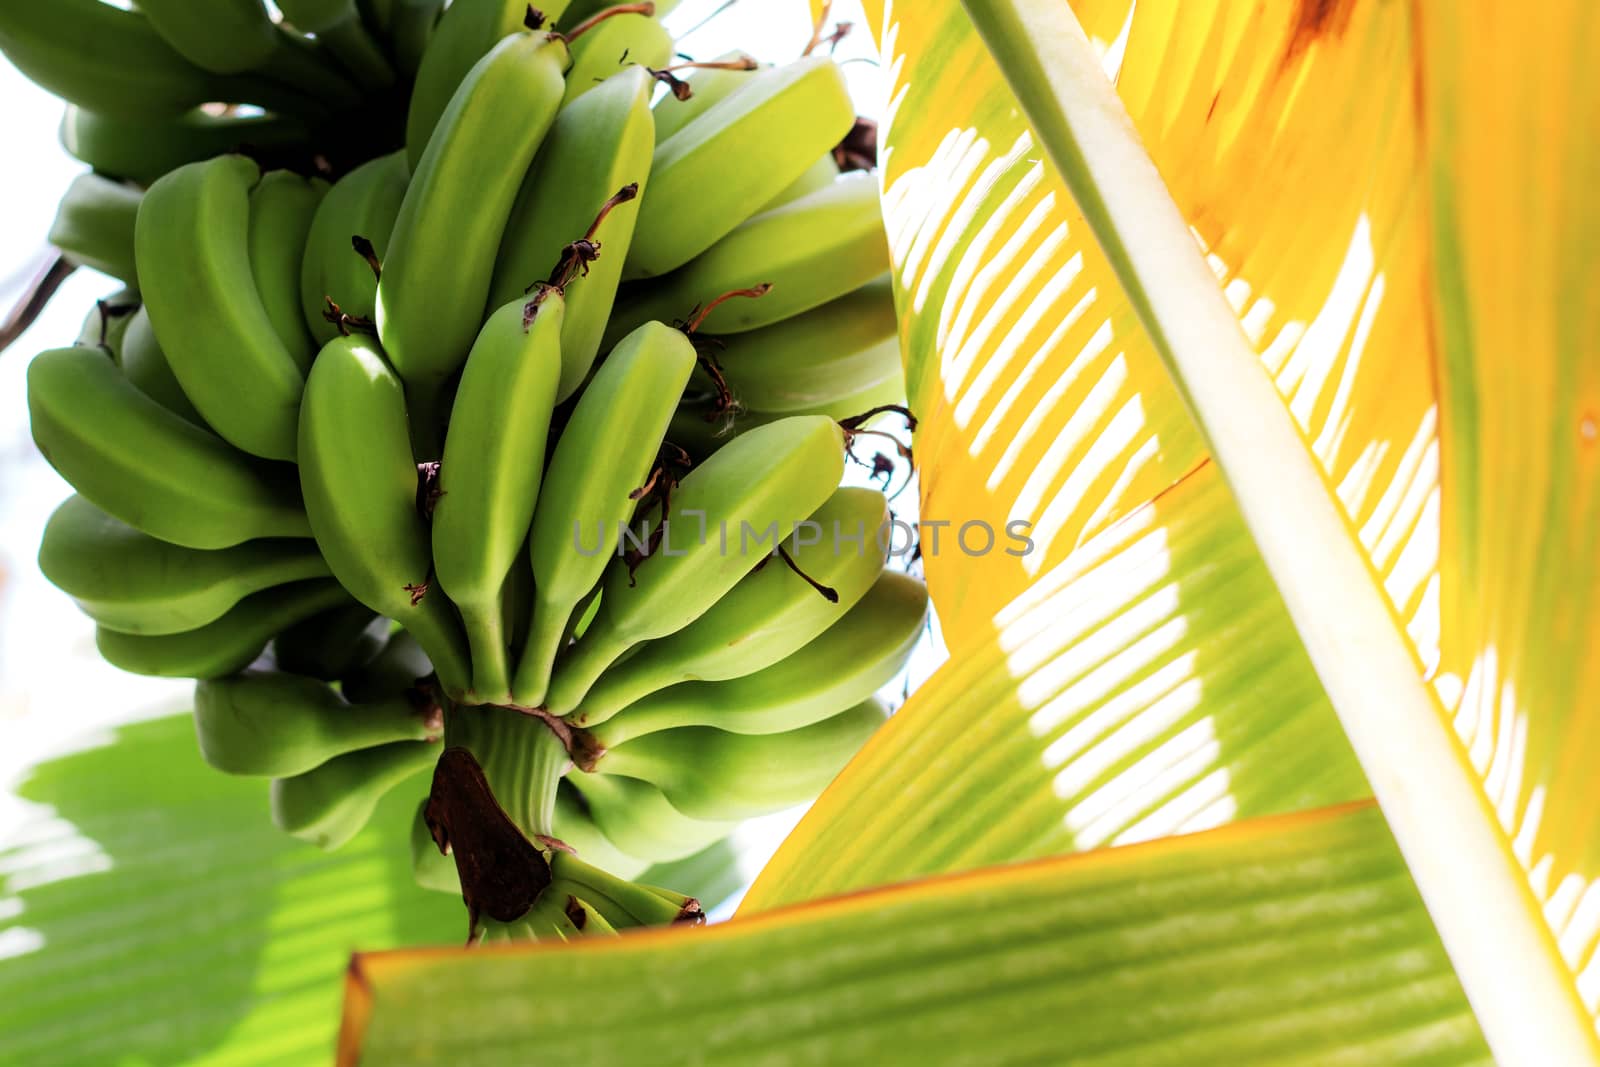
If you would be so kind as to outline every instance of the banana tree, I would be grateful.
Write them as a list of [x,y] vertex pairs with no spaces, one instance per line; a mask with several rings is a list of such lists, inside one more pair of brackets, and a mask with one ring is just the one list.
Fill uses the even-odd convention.
[[[1586,766],[1600,736],[1583,700],[1600,658],[1591,617],[1600,436],[1599,302],[1584,251],[1595,228],[1585,199],[1600,168],[1600,96],[1588,82],[1600,16],[1573,0],[1529,10],[1351,0],[1255,5],[1198,0],[966,0],[937,4],[883,2],[871,19],[891,80],[882,181],[918,457],[926,571],[951,657],[822,796],[724,925],[565,945],[357,954],[348,970],[338,1056],[346,1064],[1013,1062],[1017,1063],[1598,1063],[1600,847]],[[1032,552],[970,551],[955,536],[969,522],[994,530],[1027,522]]]

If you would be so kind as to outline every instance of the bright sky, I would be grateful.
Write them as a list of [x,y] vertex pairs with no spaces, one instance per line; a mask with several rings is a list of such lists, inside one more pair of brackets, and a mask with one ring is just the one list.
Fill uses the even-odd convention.
[[[0,840],[21,814],[21,803],[3,794],[27,766],[48,755],[82,745],[113,723],[186,708],[192,683],[140,678],[116,671],[97,658],[91,623],[38,573],[35,556],[45,521],[70,489],[40,458],[28,433],[24,383],[27,360],[39,350],[73,343],[94,301],[117,290],[117,282],[82,269],[72,276],[37,324],[0,359],[0,737]],[[62,104],[33,85],[0,56],[0,114],[6,115],[7,166],[0,169],[0,307],[9,310],[47,253],[45,242],[59,195],[83,166],[60,149],[56,133]],[[739,47],[765,60],[779,61],[799,54],[811,36],[806,0],[742,0],[692,35],[680,36],[719,6],[723,0],[685,0],[667,19],[685,53],[705,59]],[[855,22],[856,31],[837,51],[850,80],[861,113],[877,114],[881,91],[871,43],[858,0],[840,0],[834,4],[834,20]],[[775,844],[782,831],[782,818],[758,836]]]

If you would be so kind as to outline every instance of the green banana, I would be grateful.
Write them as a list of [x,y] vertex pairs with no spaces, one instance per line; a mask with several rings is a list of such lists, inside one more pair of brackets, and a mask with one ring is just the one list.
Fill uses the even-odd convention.
[[300,478],[311,529],[335,576],[360,603],[408,628],[428,654],[451,696],[460,695],[470,685],[464,638],[450,603],[441,595],[426,595],[432,569],[427,522],[419,511],[418,470],[412,455],[402,385],[371,339],[355,335],[335,339],[324,347],[311,368],[300,420]]
[[[534,512],[528,553],[534,579],[534,608],[528,636],[514,677],[513,696],[516,703],[535,707],[544,701],[552,664],[561,648],[576,607],[594,588],[604,572],[619,524],[630,518],[636,505],[630,494],[644,485],[657,459],[665,429],[697,359],[692,343],[679,331],[651,322],[624,339],[603,363],[580,397],[554,448]],[[592,553],[586,548],[593,530],[600,544]]]
[[386,89],[396,81],[396,75],[383,53],[366,29],[355,0],[277,0],[277,5],[284,16],[296,29],[315,36],[363,86],[373,89]]
[[359,98],[355,88],[322,62],[310,42],[277,26],[260,0],[138,0],[137,9],[174,50],[196,66],[216,74],[258,74],[340,106],[355,104]]
[[632,66],[661,68],[670,61],[675,47],[672,36],[656,19],[644,14],[622,14],[607,19],[581,38],[572,48],[572,66],[567,76],[563,107],[569,105],[613,76]]
[[583,799],[596,826],[616,847],[629,855],[655,863],[671,862],[691,856],[732,833],[736,824],[731,822],[696,820],[681,814],[655,786],[636,779],[599,775],[578,774],[569,779]]
[[309,127],[297,118],[276,114],[214,114],[198,109],[179,116],[135,120],[117,116],[108,116],[69,104],[62,120],[58,137],[66,151],[101,174],[147,186],[178,166],[249,148],[254,152],[278,154],[306,143],[310,136]]
[[901,671],[924,630],[927,613],[927,593],[921,583],[903,574],[886,570],[870,592],[838,622],[793,654],[757,672],[722,682],[687,682],[651,694],[589,731],[595,744],[611,749],[646,734],[688,726],[705,726],[742,734],[780,733],[809,726],[869,698]]
[[[843,175],[829,187],[749,219],[684,268],[648,287],[639,287],[620,300],[607,331],[609,337],[620,337],[640,322],[656,319],[673,320],[720,294],[768,284],[773,288],[759,299],[729,300],[712,310],[700,326],[710,334],[744,332],[788,319],[851,293],[884,274],[890,267],[875,177],[862,172]],[[652,196],[660,195],[659,169],[652,178]]]
[[391,623],[358,603],[321,613],[294,625],[277,635],[272,644],[273,658],[280,670],[331,682],[361,669],[383,651]]
[[[785,419],[738,437],[688,474],[672,495],[659,548],[640,564],[621,558],[608,565],[598,613],[590,628],[557,665],[545,703],[552,715],[572,712],[602,672],[635,644],[674,633],[705,613],[755,565],[748,537],[789,538],[794,525],[816,511],[840,482],[844,461],[843,429],[833,420],[816,415]],[[654,524],[646,524],[645,538],[656,537]]]
[[0,49],[26,76],[50,92],[70,102],[110,116],[145,118],[177,115],[209,102],[252,103],[274,110],[316,110],[310,99],[255,75],[215,75],[193,64],[168,44],[143,14],[96,0],[51,0],[37,3],[7,3],[0,6]]
[[588,903],[615,929],[678,923],[699,923],[705,920],[698,902],[692,898],[660,888],[633,883],[588,863],[569,852],[555,850],[550,862],[553,879],[544,895],[568,894]]
[[586,236],[596,218],[602,219],[590,238],[599,249],[599,256],[565,286],[566,316],[561,342],[563,365],[558,402],[574,393],[592,368],[614,300],[638,210],[637,199],[613,204],[611,197],[630,183],[646,193],[653,149],[648,104],[653,84],[644,70],[634,68],[618,73],[574,104],[562,108],[521,186],[500,247],[490,289],[491,309],[517,298],[533,284],[549,276],[569,243]]
[[122,366],[128,331],[141,307],[137,290],[125,287],[97,301],[86,316],[77,341],[78,345],[99,349],[110,354],[113,361]]
[[640,779],[656,786],[681,813],[704,820],[732,820],[770,814],[816,798],[888,715],[876,701],[868,701],[832,717],[797,730],[770,735],[741,735],[707,727],[685,727],[648,734],[609,750],[596,764],[596,772]]
[[766,327],[716,339],[717,366],[741,407],[766,413],[815,412],[822,406],[900,378],[902,373],[895,307],[890,279],[887,275],[817,308]]
[[697,460],[703,459],[740,434],[796,414],[817,414],[843,420],[882,406],[904,404],[906,396],[903,374],[895,371],[876,384],[869,385],[858,392],[810,406],[802,412],[773,413],[746,409],[727,414],[716,399],[696,396],[687,399],[675,414],[668,432],[670,439]]
[[264,174],[249,195],[249,260],[258,295],[281,344],[302,371],[308,369],[318,348],[303,318],[301,306],[301,272],[313,217],[330,186],[320,179],[306,179],[285,169]]
[[401,741],[437,741],[442,733],[441,710],[421,693],[396,696],[378,703],[351,704],[324,681],[274,670],[249,669],[232,676],[198,682],[195,691],[195,719],[200,751],[207,764],[225,773],[244,776],[285,778],[303,774],[334,758],[360,750]]
[[693,70],[685,79],[690,95],[682,100],[673,92],[664,93],[653,109],[656,144],[664,142],[713,106],[750,83],[755,72],[761,68],[748,53],[736,50],[719,56],[705,67]]
[[691,680],[719,681],[764,670],[802,648],[844,616],[867,593],[883,568],[887,548],[878,535],[888,520],[887,500],[876,490],[840,487],[808,520],[803,539],[798,528],[789,552],[799,571],[834,593],[831,601],[782,562],[771,559],[747,575],[711,608],[681,630],[641,646],[631,655],[604,672],[569,718],[577,726],[593,726],[653,692]]
[[141,305],[128,319],[121,344],[121,365],[125,377],[142,392],[168,410],[209,433],[209,428],[190,402],[172,371],[160,346],[146,310]]
[[757,72],[747,85],[720,101],[657,146],[652,171],[653,194],[642,204],[624,275],[630,278],[663,275],[702,254],[802,176],[820,155],[832,148],[854,125],[855,113],[839,66],[826,57],[808,57],[785,66]]
[[158,636],[131,635],[98,626],[95,641],[102,657],[112,665],[131,673],[161,677],[202,678],[222,677],[245,668],[260,655],[273,635],[301,620],[349,602],[348,594],[335,582],[322,579],[291,583],[250,595],[213,623],[184,633]]
[[89,172],[75,178],[61,199],[49,235],[49,242],[75,263],[99,271],[137,288],[137,276],[134,253],[134,227],[143,193],[135,187]]
[[384,22],[384,29],[397,67],[401,75],[409,79],[415,79],[440,19],[445,0],[392,0],[391,10]]
[[135,528],[160,539],[190,548],[221,549],[257,538],[309,536],[310,527],[291,479],[236,452],[222,441],[171,412],[139,390],[104,353],[87,347],[50,350],[35,358],[28,370],[28,400],[33,437],[48,461],[89,501]]
[[433,674],[433,666],[413,636],[402,629],[390,633],[387,643],[369,663],[355,669],[341,679],[341,692],[350,701],[363,703],[381,700],[415,687],[419,681]]
[[369,822],[379,802],[389,791],[431,767],[438,757],[438,745],[416,741],[399,741],[340,755],[303,774],[273,780],[270,796],[273,823],[286,832],[330,852],[346,843]]
[[[619,0],[573,0],[570,4],[564,0],[560,4],[548,5],[541,9],[552,19],[558,20],[558,28],[564,32],[570,32],[582,23],[591,19],[597,14],[617,4]],[[668,14],[677,6],[678,0],[655,0],[653,15],[659,19]]]
[[196,66],[218,73],[236,73],[260,67],[267,63],[278,46],[280,32],[260,0],[138,0],[137,7],[159,34],[177,51]]
[[285,583],[330,575],[314,544],[301,539],[253,541],[217,551],[186,548],[156,539],[119,521],[76,494],[58,507],[45,526],[38,563],[46,578],[74,599],[83,611],[102,626],[130,634],[159,635],[182,633],[217,621],[247,595]]
[[833,155],[831,151],[820,158],[797,179],[756,212],[761,213],[778,208],[828,187],[840,176],[841,172]]
[[493,314],[481,330],[467,360],[455,397],[439,475],[439,495],[433,518],[433,559],[438,583],[460,611],[470,644],[475,702],[507,703],[511,695],[502,596],[509,572],[526,543],[543,470],[545,449],[562,363],[560,347],[565,303],[559,291],[545,290],[532,300],[516,299]]
[[294,460],[296,452],[296,424],[305,375],[301,365],[279,337],[254,280],[250,254],[250,193],[261,177],[257,164],[241,156],[223,156],[206,162],[185,165],[162,178],[147,192],[139,213],[136,242],[146,307],[170,366],[190,401],[219,435],[242,450],[268,459]]
[[419,441],[429,453],[436,433],[438,389],[461,365],[483,318],[497,249],[523,177],[559,106],[569,57],[564,39],[523,31],[500,42],[469,71],[431,137],[402,203],[378,286],[376,320],[383,346],[408,387]]
[[622,852],[600,832],[588,811],[586,803],[569,777],[562,781],[557,791],[554,822],[555,836],[586,861],[622,879],[631,880],[643,873],[649,866],[648,862]]
[[[528,9],[527,0],[453,0],[440,18],[418,67],[407,116],[406,149],[411,170],[418,171],[425,148],[456,91],[473,67],[501,41],[523,29]],[[547,0],[539,9],[553,19],[566,7],[566,0]]]
[[349,317],[370,320],[375,315],[377,278],[372,267],[353,245],[357,236],[369,242],[379,262],[387,254],[390,238],[409,181],[404,152],[395,152],[362,164],[334,184],[319,203],[308,233],[299,279],[300,311],[317,344],[325,344],[339,335],[339,327],[326,317],[330,301]]

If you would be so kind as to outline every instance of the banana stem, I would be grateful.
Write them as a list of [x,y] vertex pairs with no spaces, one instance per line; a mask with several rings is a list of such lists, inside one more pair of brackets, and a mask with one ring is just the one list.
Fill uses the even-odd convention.
[[557,788],[572,765],[565,744],[544,720],[513,709],[486,705],[454,708],[446,730],[446,745],[468,748],[480,764],[498,803],[528,837],[553,837]]

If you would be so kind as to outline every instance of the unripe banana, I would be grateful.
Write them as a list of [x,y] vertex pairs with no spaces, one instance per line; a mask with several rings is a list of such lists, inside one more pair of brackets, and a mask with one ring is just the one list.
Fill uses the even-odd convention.
[[716,361],[729,388],[742,407],[765,413],[815,412],[825,405],[900,378],[901,366],[896,314],[890,279],[885,275],[855,291],[812,310],[766,327],[716,338]]
[[387,252],[392,231],[410,179],[403,151],[366,162],[333,184],[318,206],[309,231],[300,276],[300,311],[317,344],[325,344],[339,335],[339,327],[325,316],[330,301],[352,318],[371,320],[376,312],[377,278],[372,267],[353,245],[357,236],[369,242],[380,263]]
[[107,274],[137,288],[137,276],[134,253],[134,227],[143,193],[123,183],[89,172],[75,178],[60,201],[49,235],[49,242],[75,263]]
[[107,116],[69,104],[62,120],[59,136],[65,150],[101,174],[148,186],[176,167],[250,147],[251,151],[270,154],[304,144],[310,138],[309,127],[299,119],[278,114],[235,114],[215,115],[199,109],[177,116],[138,120]]
[[568,73],[563,103],[565,107],[630,66],[661,68],[671,60],[675,45],[670,34],[656,19],[644,14],[622,14],[607,19],[582,36],[572,49],[572,67]]
[[314,616],[292,626],[277,635],[272,644],[273,660],[282,671],[333,682],[350,675],[370,663],[385,647],[391,624],[362,605],[353,603]]
[[719,56],[708,67],[691,70],[685,78],[690,90],[689,99],[680,99],[672,92],[665,93],[653,108],[656,144],[662,143],[722,100],[748,85],[759,68],[748,53],[736,50]]
[[828,718],[872,696],[900,672],[925,630],[928,598],[923,584],[899,572],[885,571],[868,594],[840,620],[800,650],[758,672],[727,681],[682,683],[649,695],[590,731],[594,743],[609,749],[646,734],[688,726],[706,726],[741,734],[771,734],[800,729]]
[[363,86],[373,89],[386,89],[396,81],[395,72],[364,26],[355,0],[277,0],[278,6],[287,20],[300,30],[315,36]]
[[292,172],[281,170],[264,174],[249,195],[249,261],[257,292],[281,345],[303,372],[309,368],[318,347],[304,321],[301,306],[301,276],[310,228],[320,203],[330,186],[319,179],[308,180]]
[[273,780],[271,791],[271,810],[274,823],[285,832],[330,851],[339,848],[357,834],[369,822],[380,800],[396,786],[432,767],[438,758],[439,746],[427,742],[401,741],[344,754],[298,776]]
[[49,0],[45,2],[16,2],[0,5],[0,50],[30,79],[53,94],[106,115],[135,118],[177,115],[208,102],[255,103],[274,110],[307,108],[311,101],[259,77],[214,75],[187,61],[166,42],[144,15],[97,0]]
[[841,172],[833,154],[829,152],[823,155],[795,181],[759,209],[759,214],[785,205],[828,187],[840,176]]
[[551,857],[552,882],[544,894],[569,894],[589,904],[615,929],[683,923],[701,923],[705,919],[698,902],[692,898],[663,888],[636,884],[590,864],[570,853],[556,850]]
[[787,548],[797,570],[833,593],[832,601],[780,560],[768,558],[701,616],[673,634],[645,644],[603,673],[570,717],[575,725],[592,726],[652,693],[688,680],[718,681],[762,671],[802,648],[837,622],[870,590],[882,569],[887,548],[878,535],[890,516],[882,493],[865,488],[840,488],[812,515]]
[[443,0],[392,0],[390,10],[383,22],[398,71],[406,78],[414,79],[418,73],[428,47],[437,27],[444,4]]
[[50,350],[35,358],[28,371],[28,400],[33,437],[46,458],[87,500],[132,526],[162,540],[192,548],[220,549],[257,538],[309,536],[310,528],[291,477],[245,457],[214,436],[167,410],[133,385],[103,352],[86,348]]
[[768,735],[742,735],[705,727],[687,727],[648,734],[610,750],[598,761],[596,772],[640,779],[658,787],[676,809],[691,817],[708,820],[743,819],[776,812],[813,799],[830,782],[887,716],[884,707],[870,700],[840,714],[798,730]]
[[569,779],[583,798],[596,825],[606,838],[627,854],[656,863],[672,862],[692,855],[727,837],[736,828],[733,822],[695,820],[679,812],[656,787],[637,779],[601,775],[579,774]]
[[138,9],[175,50],[201,68],[219,73],[236,73],[265,65],[278,45],[279,31],[260,0],[139,0]]
[[141,307],[137,291],[127,286],[97,301],[85,317],[77,344],[107,352],[115,363],[122,365],[126,337],[130,327]]
[[[411,170],[417,170],[431,135],[469,71],[499,42],[523,29],[528,7],[525,0],[453,0],[439,20],[418,67],[407,116],[406,149]],[[538,7],[549,19],[557,18],[567,5],[566,0],[548,1]]]
[[389,698],[412,688],[433,673],[433,666],[412,635],[403,630],[395,630],[374,659],[341,679],[341,693],[352,702],[371,702]]
[[427,591],[432,569],[428,524],[419,510],[418,471],[411,449],[402,383],[370,339],[354,335],[336,339],[322,349],[309,375],[300,422],[300,478],[311,528],[333,573],[358,601],[410,630],[434,663],[448,692],[459,695],[469,686],[465,641],[451,605],[442,594]]
[[95,641],[102,657],[114,666],[131,673],[160,677],[217,678],[244,669],[260,655],[273,635],[303,619],[349,602],[348,594],[334,581],[313,580],[287,584],[250,595],[214,623],[179,634],[156,636],[129,635],[98,626]]
[[801,413],[822,415],[843,420],[886,405],[903,405],[906,398],[903,374],[895,372],[857,392],[813,405],[800,412],[773,413],[750,409],[742,409],[731,414],[725,413],[715,399],[695,397],[686,400],[675,414],[668,432],[669,438],[698,461],[712,454],[729,441],[746,432]]
[[[805,416],[786,419],[739,437],[689,473],[673,493],[659,549],[639,564],[621,558],[609,564],[596,620],[556,668],[545,705],[552,714],[566,714],[577,706],[601,672],[635,644],[672,634],[705,613],[757,564],[748,539],[773,529],[786,540],[796,524],[818,509],[840,482],[844,461],[843,430],[826,417]],[[646,538],[654,536],[654,523],[646,523]]]
[[555,837],[571,848],[583,860],[622,879],[634,880],[648,868],[649,862],[624,853],[602,834],[589,813],[586,804],[569,777],[563,780],[557,792],[554,823]]
[[[558,4],[541,8],[553,19],[557,19],[559,29],[564,32],[569,32],[582,22],[590,19],[598,13],[616,5],[619,0],[574,0],[570,4],[564,0]],[[677,6],[678,0],[654,0],[654,16],[659,19],[667,15]],[[566,14],[550,14],[551,7],[558,8]]]
[[562,401],[575,392],[591,369],[606,328],[637,217],[638,199],[618,203],[606,210],[609,199],[630,183],[646,194],[653,149],[648,105],[653,84],[644,70],[635,68],[615,75],[573,105],[562,108],[521,187],[502,240],[490,290],[490,307],[498,307],[522,295],[531,285],[549,276],[569,243],[584,237],[598,216],[604,215],[592,238],[599,246],[599,256],[565,286],[567,307],[562,339],[563,372],[557,399]]
[[218,74],[243,74],[250,72],[277,80],[340,107],[358,102],[354,87],[320,62],[309,42],[276,26],[260,0],[140,0],[136,7],[173,49],[199,68]]
[[[643,486],[655,464],[665,430],[698,357],[686,335],[658,323],[648,323],[622,341],[606,359],[581,395],[557,442],[535,507],[529,545],[535,600],[528,639],[516,671],[513,689],[515,702],[531,708],[544,700],[552,663],[561,647],[577,604],[594,589],[605,570],[620,524],[631,516],[636,506],[630,494]],[[590,536],[598,536],[600,546],[589,552]]]
[[185,395],[160,346],[146,310],[142,306],[127,318],[128,324],[123,335],[121,350],[121,367],[126,378],[142,392],[168,410],[209,433],[209,428]]
[[190,401],[217,433],[240,449],[265,458],[293,460],[300,395],[305,381],[302,367],[280,339],[255,283],[249,251],[250,192],[262,176],[256,164],[242,156],[226,156],[202,163],[189,164],[165,176],[148,190],[139,213],[136,241],[145,305],[171,367]]
[[[704,333],[737,333],[773,324],[835,300],[875,280],[890,267],[875,178],[862,172],[842,176],[826,189],[749,219],[685,268],[620,300],[607,331],[609,337],[620,337],[638,323],[655,319],[673,320],[720,294],[770,283],[772,290],[758,299],[729,300],[714,308],[701,325]],[[653,195],[660,195],[659,171],[653,179]]]
[[523,31],[497,44],[465,77],[429,141],[401,206],[378,288],[376,320],[384,348],[408,386],[419,440],[431,445],[436,435],[436,394],[446,378],[461,367],[482,320],[497,249],[523,177],[559,106],[569,56],[563,39]]
[[82,610],[102,626],[130,634],[159,635],[182,633],[215,622],[249,594],[289,582],[328,576],[329,572],[314,544],[303,539],[255,541],[220,550],[202,550],[180,547],[139,532],[75,494],[59,506],[46,525],[39,554],[40,569],[51,582],[74,599]]
[[250,669],[229,677],[202,681],[195,688],[195,721],[200,750],[205,761],[219,771],[233,775],[284,778],[303,774],[343,754],[401,741],[437,741],[442,733],[441,711],[426,695],[415,693],[368,704],[351,704],[324,681],[274,670]]
[[433,517],[433,558],[438,584],[460,610],[469,641],[475,702],[506,703],[511,699],[502,595],[512,565],[525,547],[538,493],[562,360],[560,348],[565,303],[559,292],[548,289],[532,300],[516,299],[493,314],[480,332],[468,358],[455,397],[439,477],[439,495]]
[[838,143],[854,125],[855,113],[841,71],[829,57],[809,57],[781,67],[758,72],[748,85],[714,105],[656,148],[652,174],[653,191],[642,206],[625,273],[628,278],[663,275],[699,256],[803,175],[818,157]]

